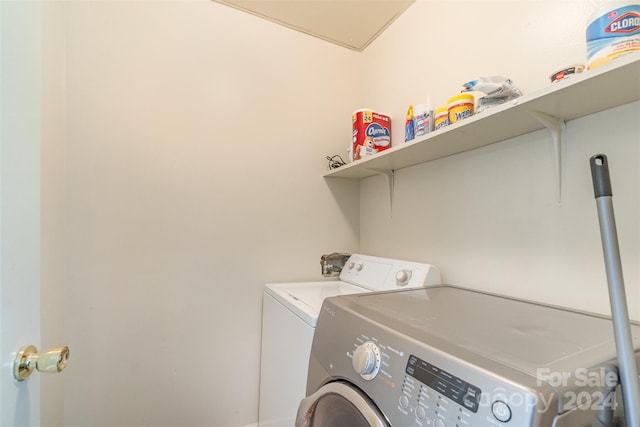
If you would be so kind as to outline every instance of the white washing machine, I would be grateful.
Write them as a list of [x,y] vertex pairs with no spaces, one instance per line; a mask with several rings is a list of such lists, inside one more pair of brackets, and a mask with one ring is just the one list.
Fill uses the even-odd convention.
[[290,283],[271,283],[265,285],[263,309],[259,418],[259,427],[290,427],[294,425],[299,402],[305,397],[308,365],[312,342],[316,324],[324,298],[333,296],[434,285],[440,283],[440,272],[434,265],[354,254],[348,260],[341,272],[338,280]]

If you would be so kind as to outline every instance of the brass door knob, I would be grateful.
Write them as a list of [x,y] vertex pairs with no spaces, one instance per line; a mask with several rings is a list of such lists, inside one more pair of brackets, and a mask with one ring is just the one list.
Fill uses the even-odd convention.
[[17,354],[14,363],[14,376],[17,381],[23,381],[32,373],[34,369],[40,372],[56,373],[62,371],[66,366],[69,356],[69,348],[65,346],[63,347],[52,348],[40,353],[34,345],[28,345],[21,348]]

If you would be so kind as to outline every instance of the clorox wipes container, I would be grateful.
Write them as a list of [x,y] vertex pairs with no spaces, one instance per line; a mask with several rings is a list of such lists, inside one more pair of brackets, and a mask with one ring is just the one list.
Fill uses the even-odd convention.
[[640,2],[627,0],[625,1],[600,1],[598,6],[590,18],[586,33],[587,43],[587,67],[592,69],[618,58],[640,50]]

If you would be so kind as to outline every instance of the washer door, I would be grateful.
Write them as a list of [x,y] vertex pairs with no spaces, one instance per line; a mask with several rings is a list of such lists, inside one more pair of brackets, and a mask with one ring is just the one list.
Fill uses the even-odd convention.
[[383,416],[370,399],[357,389],[344,382],[333,382],[327,384],[311,395],[301,401],[298,411],[296,422],[296,427],[389,427]]

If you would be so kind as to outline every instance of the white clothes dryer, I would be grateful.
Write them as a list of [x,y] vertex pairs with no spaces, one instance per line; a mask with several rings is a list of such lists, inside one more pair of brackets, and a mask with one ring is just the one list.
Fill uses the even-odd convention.
[[270,283],[265,285],[263,304],[263,313],[259,413],[258,426],[263,427],[290,427],[294,425],[299,402],[305,397],[308,365],[315,328],[322,304],[325,298],[333,296],[417,287],[440,284],[440,272],[434,265],[354,254],[348,259],[337,280],[310,282],[284,283]]

